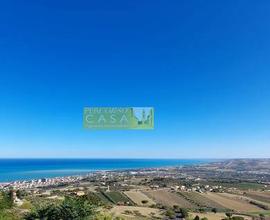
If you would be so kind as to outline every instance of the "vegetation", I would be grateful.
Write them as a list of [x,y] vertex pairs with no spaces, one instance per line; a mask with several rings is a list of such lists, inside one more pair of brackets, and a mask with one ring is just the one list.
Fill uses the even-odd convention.
[[217,208],[213,208],[211,211],[214,213],[217,213]]
[[85,196],[83,196],[84,198],[88,200],[91,204],[98,206],[102,206],[106,204],[98,195],[92,192],[90,192]]
[[102,193],[104,197],[105,197],[111,202],[115,204],[119,204],[134,205],[134,204],[127,196],[126,197],[123,193],[115,191],[113,192],[105,192],[101,191],[101,195]]
[[85,217],[90,217],[94,218],[94,217],[97,213],[95,206],[92,205],[89,201],[84,198],[80,198],[66,197],[65,199],[60,205],[56,204],[52,204],[44,206],[37,207],[35,208],[23,218],[26,220],[33,220],[38,219],[51,220],[66,219],[79,220],[87,218]]
[[166,211],[165,214],[167,216],[172,219],[173,218],[175,217],[175,213],[174,210],[170,209]]
[[197,214],[194,219],[195,220],[200,220],[200,218]]
[[233,215],[232,220],[244,220],[244,217],[240,216],[234,216]]
[[[180,195],[187,200],[198,207],[202,210],[203,207],[205,211],[206,210],[208,209],[209,211],[213,209],[214,207],[217,212],[217,209],[222,210],[224,210],[224,207],[223,207],[219,204],[215,202],[196,192],[179,192],[178,194]],[[201,212],[203,211],[198,210]]]
[[142,200],[141,203],[143,204],[147,204],[148,202],[148,200]]
[[252,204],[261,208],[265,210],[270,210],[269,206],[262,204],[256,201],[250,201],[250,204]]
[[269,203],[270,199],[270,194],[266,194],[265,192],[244,192],[244,195],[249,197],[255,200],[260,201],[265,203]]
[[188,210],[184,208],[182,208],[180,209],[180,213],[181,213],[183,218],[187,218],[189,215]]
[[13,210],[12,209],[14,205],[12,197],[13,195],[13,190],[10,190],[6,192],[0,192],[0,220],[15,220],[19,219],[19,218],[16,212]]
[[229,218],[230,220],[232,216],[232,213],[230,212],[225,213],[225,215]]
[[12,208],[13,206],[13,202],[12,195],[13,191],[11,190],[10,190],[6,192],[0,192],[0,210]]
[[123,218],[116,216],[115,218],[113,215],[105,214],[98,214],[95,218],[95,220],[125,220]]

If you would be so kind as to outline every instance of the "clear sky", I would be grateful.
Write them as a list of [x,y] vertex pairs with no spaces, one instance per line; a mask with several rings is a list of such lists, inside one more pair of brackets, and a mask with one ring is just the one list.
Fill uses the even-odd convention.
[[[205,158],[270,157],[270,1],[229,0],[223,1],[210,0],[166,1],[151,0],[147,1],[103,1],[71,1],[67,0],[51,1],[34,0],[30,1],[9,0],[0,2],[0,157],[90,157]],[[82,126],[82,114],[84,106],[153,106],[155,110],[155,129],[151,131],[118,130],[100,131],[84,130]]]

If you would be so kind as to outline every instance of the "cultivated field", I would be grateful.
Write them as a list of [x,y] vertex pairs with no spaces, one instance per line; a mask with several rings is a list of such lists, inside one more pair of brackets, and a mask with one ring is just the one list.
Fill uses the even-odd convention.
[[144,219],[144,217],[152,218],[153,216],[161,218],[161,212],[159,209],[144,207],[126,206],[116,206],[112,208],[110,212],[116,216],[120,216],[124,218],[125,219],[134,219],[138,220],[140,219]]
[[[136,204],[142,206],[149,206],[155,204],[155,202],[150,198],[143,193],[139,191],[135,191],[135,190],[133,191],[126,191],[125,194],[127,196]],[[143,203],[142,201],[147,201],[147,203]]]
[[[200,219],[204,217],[205,217],[209,220],[218,220],[225,219],[226,217],[225,213],[215,213],[217,214],[213,213],[209,212],[210,213],[193,213],[195,212],[189,214],[191,214],[192,220],[197,214],[200,218]],[[233,215],[235,216],[239,216],[244,217],[245,220],[252,220],[252,217],[245,216],[239,215]]]
[[246,196],[247,196],[253,199],[267,203],[270,203],[270,192],[246,192]]
[[107,198],[115,204],[124,204],[133,205],[133,202],[126,196],[122,193],[120,192],[115,191],[113,192],[107,192],[103,193]]
[[101,191],[96,193],[95,193],[98,198],[105,204],[120,204],[125,205],[123,204],[130,205],[134,205],[134,203],[124,194],[120,192],[116,191],[108,192]]
[[103,202],[101,203],[108,204],[113,204],[113,202],[108,199],[103,193],[99,192],[96,193],[96,194],[98,198]]
[[224,193],[222,194],[228,197],[234,198],[247,201],[250,202],[250,201],[254,201],[258,203],[262,204],[269,207],[270,210],[270,200],[264,199],[265,200],[260,200],[256,197],[250,196],[246,194],[241,195],[237,194]]
[[179,192],[179,194],[192,203],[197,206],[200,207],[211,208],[224,209],[227,208],[221,205],[221,204],[214,201],[208,198],[202,194],[201,194],[197,192]]
[[250,212],[253,211],[262,211],[262,209],[256,206],[249,203],[248,201],[242,200],[238,198],[233,198],[224,193],[205,193],[204,196],[229,209],[236,211]]
[[152,190],[148,191],[145,191],[144,193],[151,198],[156,202],[162,204],[166,206],[172,206],[177,205],[184,208],[196,208],[196,206],[180,196],[175,193],[170,192],[166,190]]

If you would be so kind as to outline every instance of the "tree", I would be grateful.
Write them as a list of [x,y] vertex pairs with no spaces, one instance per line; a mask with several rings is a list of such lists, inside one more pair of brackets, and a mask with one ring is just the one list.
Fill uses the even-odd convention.
[[180,208],[179,205],[173,205],[174,210],[175,209],[179,209]]
[[176,213],[180,213],[180,207],[178,205],[174,205],[173,208]]
[[194,219],[195,220],[200,220],[200,218],[197,214]]
[[208,218],[204,217],[200,220],[208,220]]
[[189,214],[187,209],[183,208],[180,209],[180,213],[181,213],[183,218],[187,218]]
[[175,217],[175,212],[171,209],[170,209],[166,211],[165,215],[172,219],[173,218]]
[[16,194],[19,199],[23,199],[27,194],[24,190],[19,190],[19,188],[16,192]]
[[212,212],[216,214],[217,212],[217,208],[212,208]]
[[228,218],[231,219],[232,215],[232,213],[230,212],[226,212],[228,213],[225,213]]
[[265,215],[261,213],[262,214],[259,214],[261,220],[265,220]]
[[11,190],[7,191],[9,192],[4,192],[0,193],[0,209],[7,209],[12,208],[13,204],[14,206],[13,195],[13,191]]
[[141,203],[143,204],[147,204],[148,202],[148,200],[142,200]]

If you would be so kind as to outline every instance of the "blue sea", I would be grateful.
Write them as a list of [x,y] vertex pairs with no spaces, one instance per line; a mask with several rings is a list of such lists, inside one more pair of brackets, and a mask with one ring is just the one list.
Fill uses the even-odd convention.
[[48,178],[64,176],[77,175],[86,174],[94,171],[109,170],[138,169],[136,168],[152,168],[161,167],[172,166],[195,165],[214,161],[215,160],[191,159],[0,159],[0,182],[7,182],[21,180],[27,180],[43,178]]

